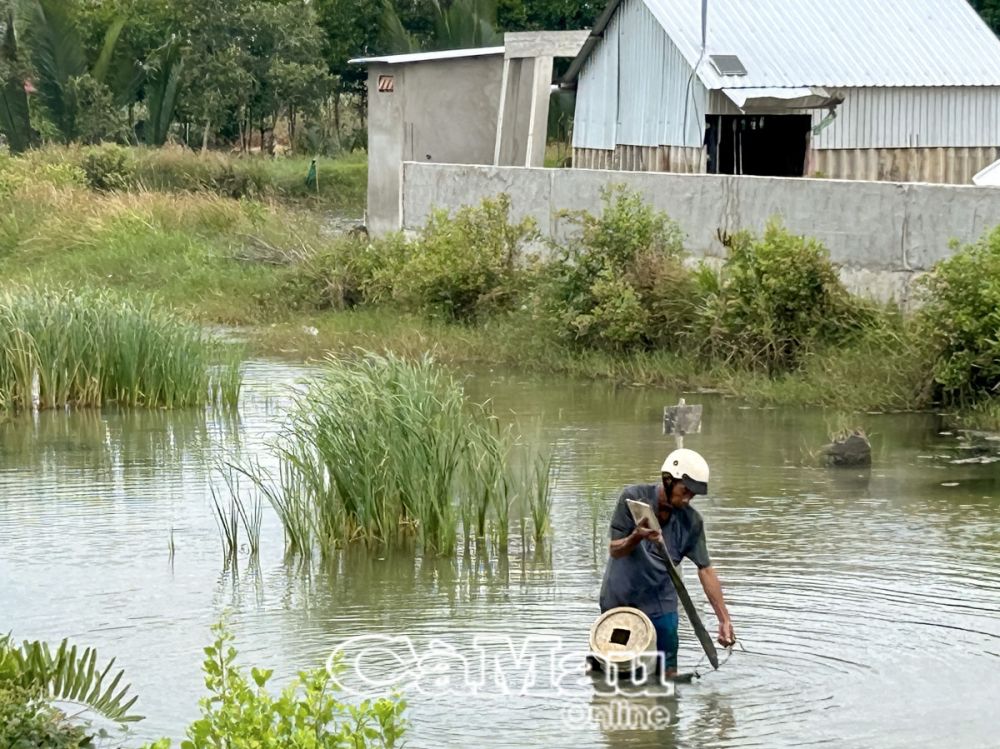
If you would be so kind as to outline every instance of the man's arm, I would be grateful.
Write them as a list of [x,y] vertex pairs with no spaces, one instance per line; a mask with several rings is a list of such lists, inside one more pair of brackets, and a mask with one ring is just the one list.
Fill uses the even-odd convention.
[[723,595],[720,581],[713,567],[707,566],[698,570],[699,579],[707,597],[714,610],[719,622],[718,642],[725,647],[732,645],[736,640],[730,616]]
[[628,556],[644,539],[650,539],[655,541],[660,535],[659,531],[649,529],[644,519],[629,535],[618,539],[612,540],[609,545],[609,553],[612,558],[620,558]]
[[643,539],[648,538],[654,539],[659,534],[659,530],[651,530],[644,522],[637,526],[627,505],[627,500],[635,498],[627,487],[619,496],[610,524],[610,536],[609,553],[611,557],[617,559],[630,555]]

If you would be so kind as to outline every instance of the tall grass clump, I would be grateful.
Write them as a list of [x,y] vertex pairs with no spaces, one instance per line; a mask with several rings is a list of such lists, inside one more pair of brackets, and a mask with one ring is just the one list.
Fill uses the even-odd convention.
[[315,547],[324,553],[354,541],[382,544],[418,543],[426,553],[449,553],[454,549],[461,529],[468,536],[485,536],[488,524],[506,524],[512,495],[521,490],[520,479],[506,464],[510,441],[485,404],[470,403],[460,384],[428,358],[409,362],[393,355],[366,354],[354,359],[329,358],[320,373],[296,396],[289,423],[274,445],[280,468],[271,472],[258,465],[241,467],[273,505],[285,528],[289,550],[309,554]]
[[5,408],[17,410],[102,406],[111,403],[128,406],[176,408],[214,403],[235,406],[241,381],[239,357],[210,340],[202,330],[156,307],[152,301],[137,301],[105,291],[17,287],[0,292],[0,397]]
[[223,556],[227,559],[235,558],[241,547],[241,528],[246,540],[246,547],[253,558],[258,555],[262,521],[262,499],[260,493],[252,483],[250,493],[243,491],[240,479],[247,474],[223,464],[219,469],[226,491],[222,491],[212,484],[210,490],[223,549]]

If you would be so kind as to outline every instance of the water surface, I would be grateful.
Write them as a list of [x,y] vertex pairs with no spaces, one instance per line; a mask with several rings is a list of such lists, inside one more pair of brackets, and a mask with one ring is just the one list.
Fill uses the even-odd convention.
[[[523,548],[516,534],[510,554],[422,560],[407,554],[349,553],[310,568],[284,558],[280,525],[267,512],[260,561],[224,565],[209,492],[214,460],[235,453],[259,455],[282,421],[288,387],[305,369],[258,361],[250,367],[245,401],[238,415],[157,412],[47,413],[0,424],[0,629],[21,638],[71,639],[116,656],[140,696],[138,738],[182,735],[202,692],[200,658],[212,623],[228,615],[244,662],[275,668],[278,680],[322,663],[340,642],[362,634],[407,635],[421,655],[433,646],[453,648],[455,657],[510,664],[506,641],[546,643],[566,655],[585,647],[604,562],[604,534],[615,494],[627,483],[652,480],[671,445],[660,435],[660,411],[680,393],[492,373],[471,376],[468,390],[529,423],[541,419],[540,438],[553,445],[561,467],[555,491],[554,535],[547,549]],[[825,744],[840,746],[998,746],[994,689],[1000,685],[1000,483],[991,457],[995,441],[942,431],[934,415],[866,415],[859,419],[873,435],[875,466],[869,473],[810,468],[808,459],[840,417],[803,409],[751,410],[713,396],[686,395],[705,404],[704,432],[686,442],[710,458],[713,472],[711,497],[697,500],[742,646],[720,669],[666,699],[649,698],[671,717],[657,730],[614,730],[589,719],[609,701],[590,681],[567,680],[558,691],[527,687],[517,669],[507,669],[506,694],[494,680],[474,693],[453,669],[436,688],[425,679],[409,688],[410,747],[765,747]],[[701,653],[687,631],[682,632],[681,667],[695,667]],[[715,620],[687,562],[685,575],[711,629]],[[387,662],[372,666],[375,677],[401,670]]]

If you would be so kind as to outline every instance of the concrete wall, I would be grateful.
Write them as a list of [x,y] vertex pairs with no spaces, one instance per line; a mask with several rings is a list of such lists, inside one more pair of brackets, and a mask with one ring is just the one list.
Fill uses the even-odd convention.
[[569,210],[601,211],[601,188],[622,183],[644,195],[646,200],[679,221],[687,236],[687,247],[695,256],[724,257],[718,233],[762,229],[770,218],[779,217],[790,230],[815,237],[825,244],[848,286],[856,292],[907,304],[915,276],[950,254],[949,241],[971,242],[1000,221],[1000,188],[806,179],[598,171],[577,169],[564,170],[406,163],[403,167],[402,226],[410,231],[422,227],[433,207],[456,208],[502,192],[510,194],[515,217],[534,216],[543,235],[562,240],[573,228],[559,212]]
[[[368,77],[369,111],[368,123],[369,139],[368,227],[375,234],[399,228],[400,204],[399,182],[402,160],[411,160],[429,163],[484,164],[493,163],[503,59],[502,54],[488,56],[394,64],[370,64]],[[393,75],[393,92],[379,92],[377,83],[380,75]]]

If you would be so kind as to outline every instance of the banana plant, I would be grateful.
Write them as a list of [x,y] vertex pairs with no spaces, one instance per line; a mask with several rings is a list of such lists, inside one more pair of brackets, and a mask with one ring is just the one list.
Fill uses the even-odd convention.
[[125,672],[119,671],[112,675],[114,658],[102,668],[98,667],[96,650],[87,647],[81,651],[64,640],[53,654],[48,644],[37,641],[25,642],[19,647],[13,645],[9,636],[0,636],[0,688],[6,684],[40,691],[50,702],[73,703],[116,723],[124,724],[139,721],[143,717],[130,712],[138,697],[128,695],[131,685],[120,686]]

